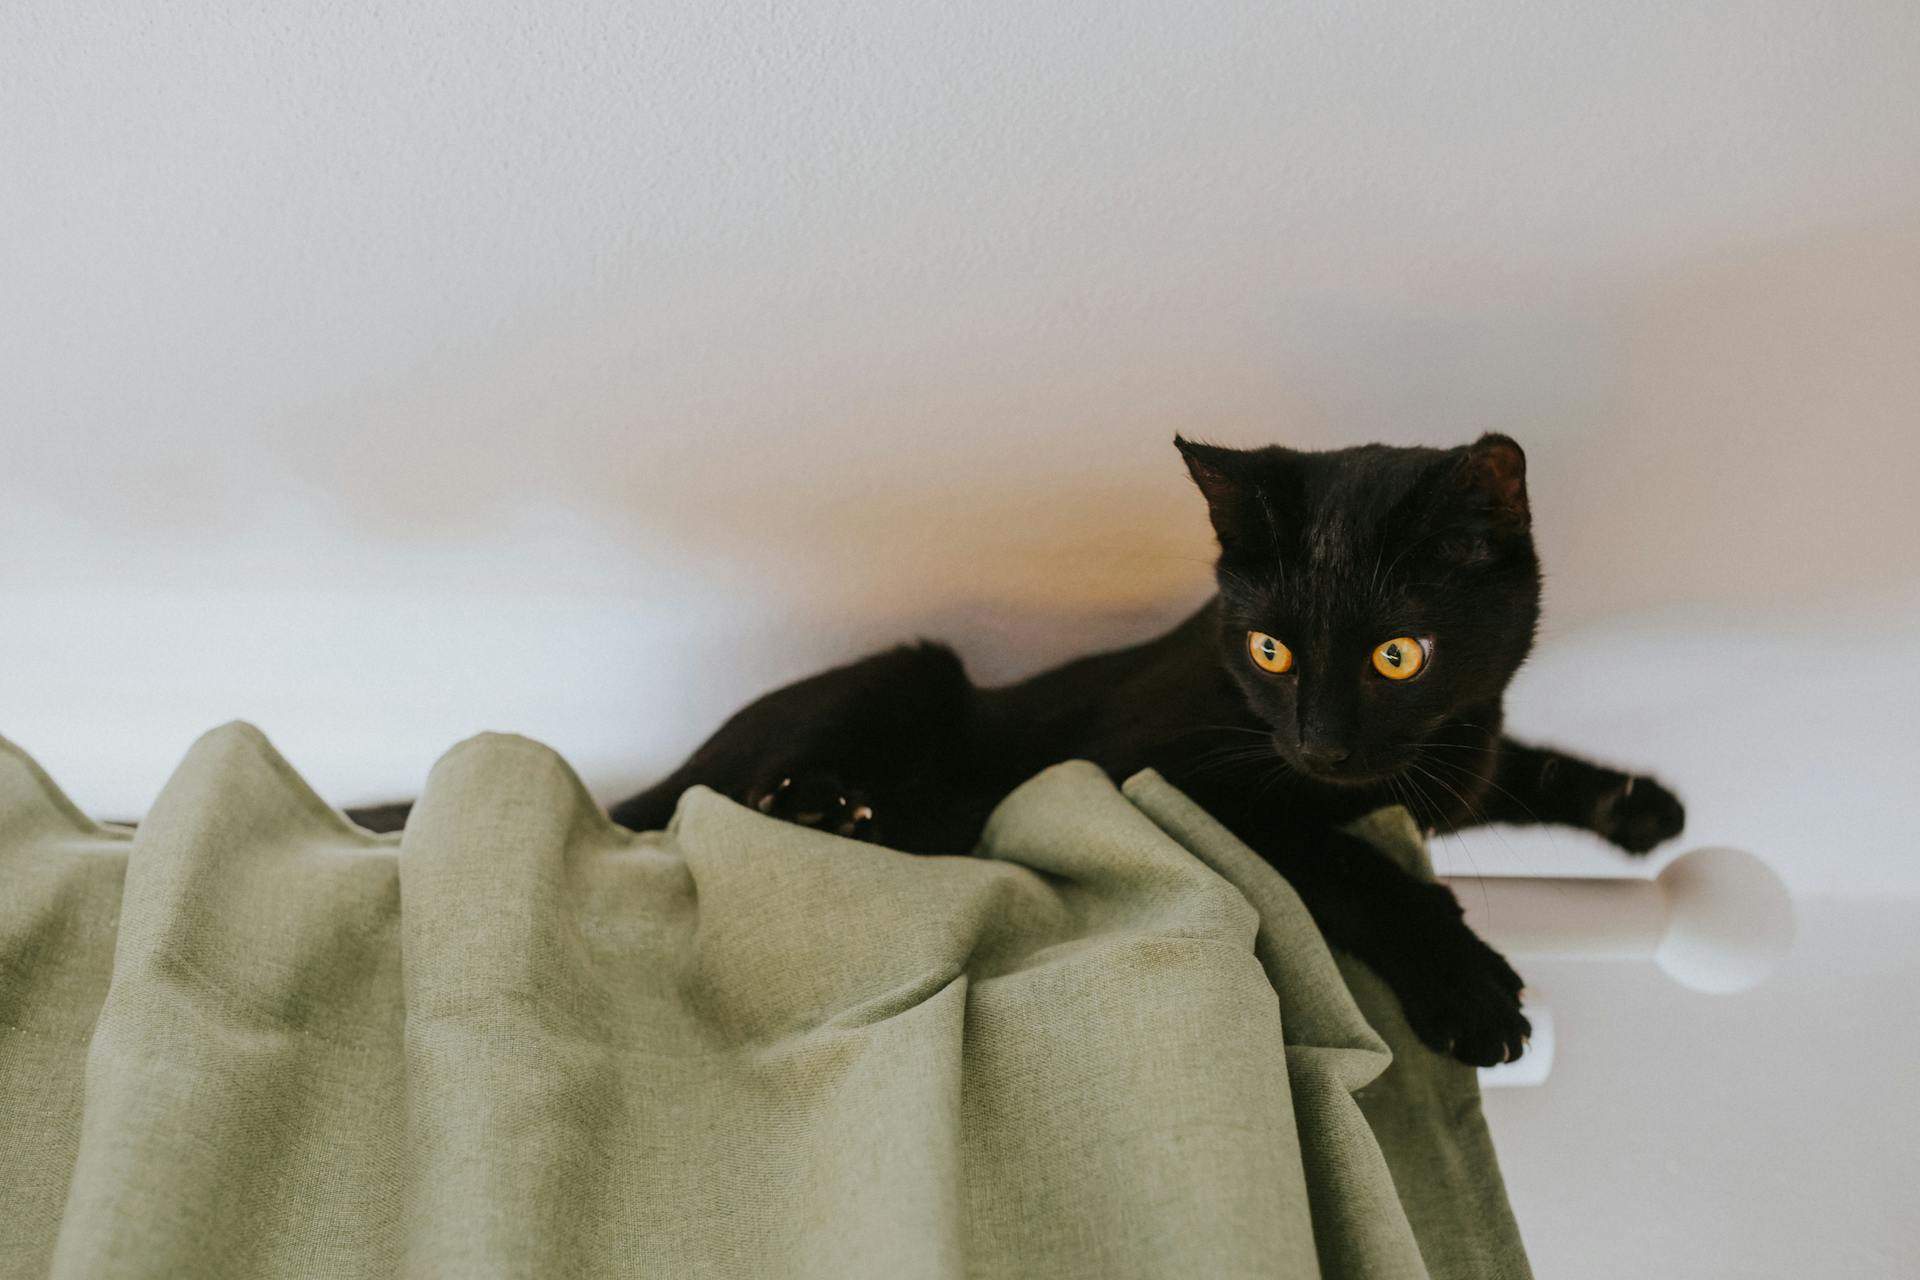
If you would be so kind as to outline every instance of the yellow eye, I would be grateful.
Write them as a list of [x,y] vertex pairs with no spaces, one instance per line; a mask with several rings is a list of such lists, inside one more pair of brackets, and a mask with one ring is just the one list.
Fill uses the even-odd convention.
[[1293,655],[1285,645],[1267,633],[1251,630],[1248,634],[1249,653],[1255,665],[1267,672],[1276,674],[1287,673],[1293,667]]
[[1419,673],[1425,664],[1427,655],[1421,643],[1413,637],[1401,636],[1378,645],[1371,655],[1372,666],[1382,676],[1391,680],[1406,680]]

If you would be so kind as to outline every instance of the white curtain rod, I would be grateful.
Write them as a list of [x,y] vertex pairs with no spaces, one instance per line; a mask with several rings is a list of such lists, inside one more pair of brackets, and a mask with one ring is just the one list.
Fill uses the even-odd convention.
[[[1570,960],[1651,960],[1676,983],[1703,994],[1725,994],[1748,990],[1765,980],[1791,948],[1795,930],[1793,902],[1780,877],[1760,858],[1732,847],[1707,847],[1681,854],[1653,878],[1446,877],[1463,904],[1468,924],[1517,964],[1530,957]],[[1482,1070],[1483,1086],[1542,1084],[1551,1070],[1555,1038],[1550,1007],[1529,1003],[1526,1009],[1536,1028],[1529,1051],[1519,1062]]]

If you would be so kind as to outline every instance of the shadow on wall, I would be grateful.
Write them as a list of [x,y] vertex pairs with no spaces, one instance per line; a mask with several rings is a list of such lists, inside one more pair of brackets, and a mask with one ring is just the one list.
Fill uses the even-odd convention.
[[[1678,602],[1757,625],[1914,583],[1920,528],[1907,514],[1920,483],[1920,363],[1910,359],[1920,320],[1920,218],[1878,231],[1810,239],[1575,295],[1499,287],[1423,309],[1243,295],[1226,308],[1186,301],[1150,324],[1123,308],[1105,345],[1068,337],[1001,370],[978,341],[941,344],[926,320],[885,349],[919,353],[840,386],[795,355],[720,394],[718,366],[652,393],[608,362],[560,363],[542,385],[567,388],[535,432],[511,396],[476,416],[457,440],[372,414],[342,432],[271,433],[226,447],[163,441],[100,460],[85,501],[48,511],[72,439],[47,437],[0,478],[0,579],[14,612],[0,656],[9,671],[6,732],[42,754],[87,804],[133,813],[194,734],[236,715],[258,720],[330,797],[359,801],[412,785],[447,742],[483,727],[526,731],[559,747],[600,787],[667,767],[727,713],[774,683],[918,634],[952,640],[982,681],[1008,680],[1068,656],[1143,639],[1205,598],[1212,545],[1204,514],[1169,441],[1175,428],[1233,443],[1448,442],[1503,428],[1528,443],[1553,633]],[[74,725],[124,725],[120,757],[94,760]],[[1149,352],[1166,333],[1181,335],[1164,361]],[[334,758],[372,734],[379,752]],[[397,431],[385,452],[371,444],[374,425]],[[757,346],[745,340],[729,359],[744,369]],[[804,334],[820,353],[845,333]],[[156,447],[176,470],[143,470]],[[844,350],[823,367],[853,376]]]
[[[1901,515],[1920,479],[1920,291],[1920,217],[1887,227],[1769,246],[1606,287],[1532,289],[1502,280],[1423,301],[1298,294],[1257,278],[1207,298],[1141,297],[1102,316],[1024,317],[996,339],[993,318],[963,306],[934,316],[889,297],[837,297],[873,309],[824,323],[803,289],[780,290],[753,314],[705,313],[654,346],[630,319],[501,361],[285,409],[284,418],[234,441],[146,440],[104,451],[97,436],[44,433],[11,468],[8,577],[57,561],[63,582],[127,576],[130,543],[196,581],[228,580],[238,589],[435,581],[446,550],[487,544],[486,563],[460,570],[474,588],[510,594],[557,590],[648,599],[669,575],[685,590],[706,564],[741,566],[783,601],[856,627],[888,620],[946,623],[963,602],[1066,616],[1170,610],[1203,585],[1211,539],[1169,439],[1176,430],[1238,444],[1454,443],[1487,429],[1509,430],[1529,447],[1542,548],[1553,580],[1548,617],[1557,624],[1679,601],[1770,604],[1873,587],[1920,552],[1920,526]],[[520,512],[539,505],[566,510],[572,540],[594,546],[593,563],[554,570],[499,538]],[[95,476],[77,539],[36,548],[34,506],[82,471]],[[288,512],[323,526],[296,554],[267,555]]]
[[[1512,431],[1530,447],[1536,514],[1550,580],[1549,629],[1681,603],[1746,611],[1813,610],[1826,601],[1880,592],[1920,559],[1920,524],[1904,516],[1920,486],[1920,290],[1920,218],[1897,225],[1756,248],[1600,290],[1468,300],[1464,308],[1340,315],[1331,334],[1274,326],[1271,362],[1316,391],[1307,405],[1244,396],[1253,379],[1184,383],[1192,404],[1182,410],[1169,393],[1130,405],[1096,389],[1097,369],[1075,364],[1063,386],[997,384],[990,370],[965,397],[990,421],[1033,424],[1018,444],[1000,426],[929,441],[905,424],[861,463],[812,469],[786,445],[774,458],[691,451],[622,506],[620,518],[639,540],[664,535],[764,565],[826,611],[850,620],[906,618],[918,631],[1004,633],[1010,613],[1066,642],[1060,650],[1027,652],[1009,670],[1084,649],[1079,622],[1044,628],[1033,616],[1170,617],[1204,584],[1212,548],[1201,509],[1165,439],[1172,426],[1240,444],[1450,443],[1492,428]],[[875,417],[912,423],[911,406],[873,405]],[[800,450],[835,447],[824,430]]]

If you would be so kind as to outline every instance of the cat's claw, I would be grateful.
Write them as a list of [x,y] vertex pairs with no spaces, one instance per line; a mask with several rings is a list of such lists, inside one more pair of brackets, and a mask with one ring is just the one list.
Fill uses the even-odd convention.
[[1490,1066],[1519,1059],[1528,1046],[1532,1026],[1521,1010],[1522,980],[1504,958],[1468,931],[1424,969],[1418,981],[1395,987],[1408,1023],[1426,1045],[1473,1066]]
[[760,812],[785,821],[855,839],[872,841],[879,839],[874,808],[861,791],[847,787],[831,775],[821,774],[784,775],[774,784],[755,789],[748,802]]
[[1601,797],[1594,807],[1593,830],[1628,853],[1642,856],[1680,833],[1685,826],[1685,809],[1679,798],[1657,780],[1647,775],[1625,776],[1619,785]]

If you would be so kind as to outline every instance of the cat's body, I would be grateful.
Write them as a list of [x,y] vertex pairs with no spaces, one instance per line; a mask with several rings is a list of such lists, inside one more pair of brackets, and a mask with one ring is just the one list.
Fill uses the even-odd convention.
[[1024,779],[1061,760],[1089,759],[1118,781],[1151,767],[1192,797],[1288,878],[1331,942],[1367,962],[1395,989],[1412,1027],[1430,1044],[1476,1064],[1518,1057],[1528,1033],[1517,974],[1467,928],[1449,890],[1414,878],[1339,827],[1376,808],[1402,803],[1424,827],[1449,830],[1484,822],[1554,822],[1590,829],[1637,853],[1679,832],[1684,811],[1660,784],[1503,737],[1503,691],[1531,646],[1540,596],[1519,447],[1495,435],[1462,449],[1228,450],[1178,442],[1208,503],[1221,546],[1218,595],[1169,633],[1131,648],[1085,657],[1008,687],[975,688],[952,650],[933,644],[903,647],[788,685],[739,711],[667,779],[611,809],[613,819],[638,830],[664,826],[685,789],[701,784],[776,816],[916,853],[968,853],[993,807]]
[[[1018,784],[1050,765],[1071,759],[1091,760],[1118,782],[1151,767],[1190,793],[1265,786],[1289,809],[1318,825],[1338,825],[1402,799],[1384,787],[1327,789],[1291,773],[1266,743],[1268,732],[1217,661],[1220,601],[1216,596],[1174,629],[1140,645],[1083,657],[1013,685],[975,687],[954,650],[931,641],[899,647],[775,690],[741,710],[665,780],[610,809],[614,820],[639,831],[664,826],[686,788],[700,784],[781,817],[832,830],[864,807],[859,837],[916,854],[964,854],[971,850],[990,811]],[[1450,815],[1437,810],[1416,815],[1431,824],[1452,823]]]

